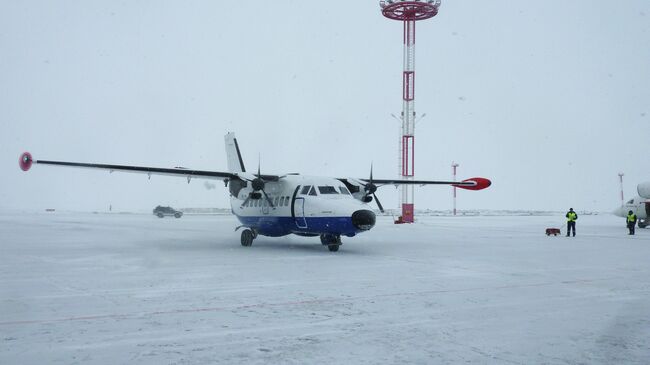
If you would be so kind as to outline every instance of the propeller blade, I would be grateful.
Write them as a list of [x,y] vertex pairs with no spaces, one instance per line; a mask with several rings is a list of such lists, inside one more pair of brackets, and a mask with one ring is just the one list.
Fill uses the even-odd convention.
[[376,193],[372,193],[373,196],[379,208],[380,212],[384,213],[384,210],[382,205],[379,200],[375,194]]
[[248,202],[251,198],[251,197],[250,193],[249,195],[244,201],[240,207],[242,207],[243,208]]
[[272,201],[264,190],[261,190],[264,195],[270,206],[270,207],[275,208],[275,207],[272,202]]
[[377,190],[377,186],[373,183],[373,165],[371,162],[370,177],[369,181],[364,187],[364,191],[366,192],[366,196],[373,194]]

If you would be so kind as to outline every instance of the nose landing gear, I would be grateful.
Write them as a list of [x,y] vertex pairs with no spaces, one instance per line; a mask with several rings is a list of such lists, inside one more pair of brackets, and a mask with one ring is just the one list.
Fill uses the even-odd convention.
[[331,252],[336,252],[339,250],[339,246],[342,244],[341,240],[340,235],[328,234],[321,234],[320,237],[321,243],[328,246],[328,250]]

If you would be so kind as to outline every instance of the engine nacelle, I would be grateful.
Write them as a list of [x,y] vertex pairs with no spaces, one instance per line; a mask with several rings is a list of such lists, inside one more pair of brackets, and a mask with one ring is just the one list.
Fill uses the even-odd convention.
[[[355,199],[368,203],[370,201],[365,201],[366,197],[366,193],[364,189],[365,183],[361,181],[354,178],[346,178],[348,179],[341,180],[345,185]],[[370,202],[373,199],[371,198]]]
[[239,193],[243,188],[247,187],[247,182],[243,180],[239,179],[231,179],[229,182],[229,190],[232,196],[237,197],[238,197]]
[[638,194],[643,198],[648,199],[650,199],[650,181],[648,182],[646,182],[638,184],[637,189]]

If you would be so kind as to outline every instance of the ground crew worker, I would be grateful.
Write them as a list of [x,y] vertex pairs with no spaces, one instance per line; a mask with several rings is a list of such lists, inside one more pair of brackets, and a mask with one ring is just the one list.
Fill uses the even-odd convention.
[[635,226],[637,222],[637,218],[633,211],[631,209],[628,213],[627,218],[627,226],[629,230],[629,235],[634,235],[635,233]]
[[573,231],[574,238],[576,234],[575,229],[576,225],[576,221],[578,217],[577,213],[574,212],[573,208],[570,208],[568,212],[567,212],[565,216],[567,219],[567,231],[566,235],[568,238],[572,229]]

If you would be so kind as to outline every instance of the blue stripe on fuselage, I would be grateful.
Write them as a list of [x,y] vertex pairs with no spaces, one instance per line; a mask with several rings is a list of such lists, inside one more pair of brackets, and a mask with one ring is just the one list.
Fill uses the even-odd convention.
[[307,228],[301,228],[297,226],[295,218],[283,216],[242,216],[236,215],[240,222],[245,226],[254,229],[258,234],[275,237],[287,235],[292,233],[301,234],[329,234],[342,235],[350,237],[361,231],[352,224],[351,217],[305,217],[307,224]]

